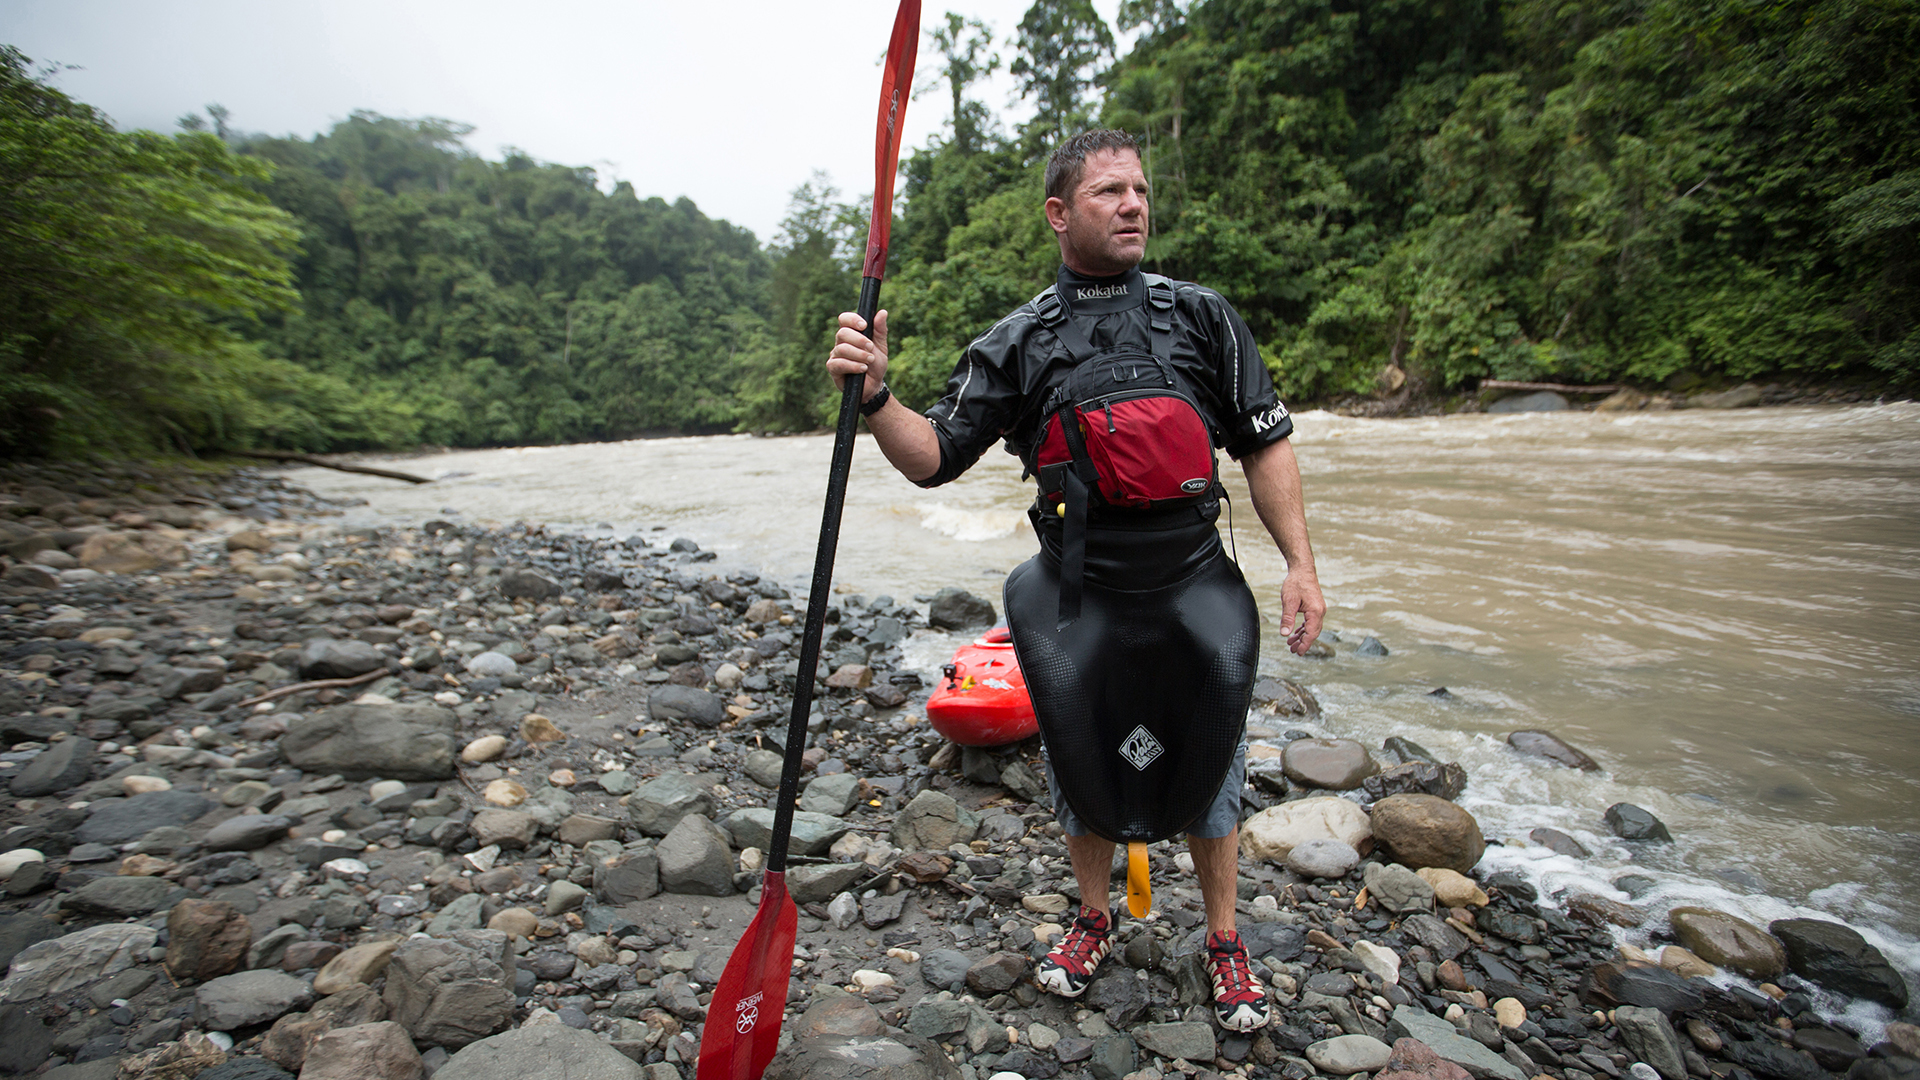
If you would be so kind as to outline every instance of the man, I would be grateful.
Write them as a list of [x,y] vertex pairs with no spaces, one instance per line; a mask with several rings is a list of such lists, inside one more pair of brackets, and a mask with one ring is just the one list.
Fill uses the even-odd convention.
[[[1064,262],[1057,286],[1016,310],[967,348],[944,396],[924,417],[899,404],[885,389],[887,312],[877,312],[871,338],[858,315],[845,313],[826,367],[836,381],[863,375],[862,410],[885,457],[907,478],[928,487],[954,479],[1000,437],[1033,468],[1051,394],[1087,356],[1069,343],[1139,350],[1151,333],[1166,335],[1154,344],[1193,392],[1214,438],[1243,467],[1257,514],[1287,560],[1280,619],[1294,653],[1304,653],[1319,632],[1325,611],[1307,532],[1297,463],[1288,439],[1293,427],[1243,321],[1217,292],[1140,274],[1149,224],[1148,187],[1135,141],[1123,132],[1094,130],[1074,137],[1053,153],[1047,171],[1045,210]],[[1061,791],[1082,768],[1061,716],[1127,712],[1154,695],[1176,704],[1205,698],[1197,685],[1159,688],[1127,643],[1182,615],[1139,599],[1177,576],[1180,590],[1224,597],[1210,618],[1240,632],[1235,642],[1257,654],[1257,615],[1236,567],[1219,551],[1217,485],[1195,506],[1161,512],[1096,509],[1084,530],[1085,586],[1080,586],[1067,504],[1043,498],[1030,513],[1043,551],[1008,577],[1006,605],[1048,746],[1048,774],[1083,903],[1072,926],[1039,967],[1038,982],[1051,992],[1077,998],[1110,948],[1109,892],[1114,843],[1090,830]],[[1226,718],[1241,746],[1222,782],[1216,770],[1198,797],[1206,809],[1185,828],[1206,911],[1216,1014],[1228,1030],[1253,1030],[1269,1020],[1266,997],[1235,929],[1239,802],[1244,779],[1244,721],[1253,665],[1200,656],[1189,670],[1231,672]],[[1056,656],[1077,648],[1072,686],[1049,688],[1047,675],[1027,660],[1030,649]],[[1151,656],[1213,627],[1193,627],[1153,640]],[[1144,297],[1156,288],[1162,312],[1150,333]],[[1077,710],[1048,707],[1063,693],[1087,694]],[[1074,641],[1075,627],[1101,627],[1102,641]],[[1053,604],[1074,577],[1074,611]],[[1097,617],[1068,618],[1084,605]]]

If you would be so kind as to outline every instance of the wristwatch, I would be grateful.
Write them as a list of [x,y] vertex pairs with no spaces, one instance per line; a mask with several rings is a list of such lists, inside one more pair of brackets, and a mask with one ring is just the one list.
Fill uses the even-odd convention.
[[865,401],[858,407],[862,416],[871,416],[878,412],[887,402],[891,396],[889,388],[883,383],[882,387],[870,398]]

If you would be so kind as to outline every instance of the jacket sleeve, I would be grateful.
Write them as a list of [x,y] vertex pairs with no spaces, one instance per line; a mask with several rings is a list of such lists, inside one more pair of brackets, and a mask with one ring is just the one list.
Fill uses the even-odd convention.
[[1027,332],[1037,321],[1032,309],[1024,306],[1003,319],[966,349],[949,379],[944,396],[927,411],[926,416],[935,431],[941,451],[941,465],[934,474],[916,483],[925,489],[938,486],[959,477],[1005,434],[1017,414],[1022,391],[1018,371],[1018,356]]
[[1250,329],[1226,299],[1211,289],[1192,286],[1196,321],[1213,350],[1215,392],[1221,405],[1220,427],[1224,435],[1224,450],[1236,460],[1253,451],[1286,438],[1294,431],[1291,415],[1279,398]]

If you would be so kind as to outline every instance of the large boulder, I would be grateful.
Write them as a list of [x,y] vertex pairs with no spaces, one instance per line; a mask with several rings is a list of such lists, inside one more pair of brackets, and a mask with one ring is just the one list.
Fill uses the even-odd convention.
[[996,619],[992,603],[961,589],[948,587],[938,591],[929,605],[928,620],[932,627],[950,630],[966,630],[992,627]]
[[1364,746],[1356,741],[1345,739],[1306,738],[1289,741],[1283,749],[1283,770],[1287,778],[1295,783],[1308,788],[1345,791],[1360,787],[1364,780],[1378,772],[1378,765]]
[[1413,1038],[1403,1038],[1392,1044],[1391,1053],[1384,1068],[1375,1076],[1375,1080],[1471,1080],[1471,1074],[1460,1066],[1441,1057],[1429,1047]]
[[317,775],[336,773],[350,779],[440,780],[454,776],[458,720],[453,711],[432,705],[347,705],[327,709],[295,721],[281,740],[281,748],[291,765]]
[[95,534],[87,539],[75,554],[81,567],[101,573],[143,573],[178,564],[186,556],[185,545],[178,540],[156,533],[135,533],[114,532]]
[[1831,991],[1880,1003],[1904,1011],[1909,1001],[1909,991],[1903,976],[1890,965],[1882,953],[1854,930],[1839,923],[1812,919],[1788,919],[1771,922],[1769,930],[1786,950],[1788,970]]
[[168,826],[185,826],[211,810],[216,804],[198,794],[181,790],[166,790],[144,793],[124,799],[103,799],[95,801],[88,809],[88,817],[74,834],[78,841],[116,845],[140,838],[155,829]]
[[532,843],[538,834],[539,821],[533,814],[524,811],[490,807],[475,814],[468,827],[470,833],[478,845],[484,847],[496,845],[508,849],[524,849]]
[[1752,978],[1772,978],[1787,969],[1787,954],[1781,943],[1757,925],[1727,913],[1702,907],[1682,906],[1669,911],[1669,921],[1674,935],[1684,947],[1708,963],[1732,969]]
[[795,904],[825,903],[873,875],[874,868],[864,863],[827,863],[790,867],[787,872],[787,886]]
[[1652,1066],[1664,1080],[1689,1080],[1680,1040],[1668,1017],[1656,1008],[1621,1005],[1614,1010],[1614,1022],[1627,1049],[1633,1057]]
[[[805,856],[824,855],[848,830],[847,824],[839,818],[811,811],[801,810],[793,813],[789,846],[790,852]],[[764,850],[770,848],[774,811],[766,807],[749,807],[734,811],[721,823],[736,847],[757,847]]]
[[13,795],[23,798],[41,797],[76,786],[88,779],[96,746],[92,740],[78,737],[70,737],[54,743],[34,758],[11,779],[10,790]]
[[425,1075],[424,1062],[402,1026],[389,1020],[335,1029],[318,1036],[311,1045],[299,1075],[306,1080],[417,1080]]
[[621,1053],[599,1035],[550,1022],[519,1028],[470,1043],[449,1059],[434,1074],[436,1080],[530,1080],[534,1078],[578,1078],[582,1080],[643,1080],[649,1075],[644,1068]]
[[179,901],[170,912],[167,921],[168,941],[164,967],[174,979],[194,982],[205,981],[237,971],[245,964],[252,939],[249,919],[229,902],[189,898]]
[[1392,1058],[1392,1048],[1387,1044],[1366,1034],[1348,1034],[1322,1040],[1309,1045],[1304,1052],[1306,1057],[1321,1073],[1334,1076],[1346,1076],[1358,1073],[1370,1073],[1383,1069]]
[[1440,1057],[1464,1068],[1477,1080],[1526,1080],[1528,1074],[1489,1048],[1462,1034],[1448,1021],[1410,1004],[1396,1007],[1387,1026],[1386,1037],[1396,1045],[1403,1039],[1416,1039],[1431,1049]]
[[511,568],[503,572],[498,579],[498,586],[502,595],[511,598],[545,600],[561,595],[563,590],[558,582],[533,570],[524,568]]
[[195,992],[196,1016],[199,1023],[208,1030],[229,1031],[269,1022],[291,1011],[307,1007],[315,999],[311,986],[281,971],[255,970],[219,977],[202,984]]
[[641,832],[649,836],[664,837],[688,814],[713,815],[714,803],[709,787],[700,784],[684,773],[666,772],[636,787],[626,801],[631,822]]
[[649,899],[660,892],[659,860],[653,847],[626,850],[595,865],[593,883],[595,895],[604,903],[621,905]]
[[703,814],[689,814],[678,822],[656,848],[660,883],[664,891],[685,894],[724,896],[734,893],[732,881],[733,861],[726,833]]
[[1360,860],[1359,854],[1352,846],[1341,841],[1326,839],[1313,839],[1294,845],[1283,862],[1290,870],[1305,877],[1335,879],[1345,876]]
[[767,1080],[959,1080],[961,1073],[938,1045],[923,1037],[905,1032],[898,1035],[859,1036],[825,1035],[798,1041],[774,1056],[763,1076]]
[[264,847],[286,837],[294,822],[288,817],[271,814],[244,814],[229,819],[213,827],[202,841],[202,846],[209,851],[250,851]]
[[60,583],[59,576],[46,567],[33,564],[17,564],[6,568],[0,579],[8,585],[24,589],[49,590],[57,588]]
[[301,650],[299,668],[302,675],[310,679],[352,678],[386,667],[388,658],[370,643],[355,639],[316,638],[308,640]]
[[897,846],[908,851],[944,851],[955,843],[963,844],[971,842],[979,830],[980,817],[945,793],[927,789],[916,795],[900,813],[891,832],[891,840]]
[[[391,1018],[407,1029],[417,1044],[458,1048],[509,1027],[514,1017],[514,963],[504,932],[476,930],[462,932],[455,938],[415,938],[400,945],[389,962],[384,996]],[[525,1075],[549,1075],[535,1069]]]
[[1261,677],[1253,685],[1252,698],[1254,706],[1275,715],[1312,719],[1321,716],[1321,708],[1315,697],[1302,685],[1292,680]]
[[1399,914],[1432,911],[1435,899],[1435,889],[1427,880],[1402,865],[1370,863],[1365,867],[1364,882],[1369,894],[1386,910]]
[[0,1003],[25,1002],[71,991],[145,961],[159,934],[153,927],[130,923],[107,923],[31,944],[16,954],[6,979],[0,983]]
[[127,918],[141,917],[172,906],[187,894],[184,889],[170,881],[159,877],[113,875],[94,878],[67,894],[61,902],[63,909],[87,915]]
[[1566,743],[1553,733],[1542,730],[1530,729],[1511,732],[1506,738],[1509,745],[1522,754],[1546,758],[1565,766],[1586,771],[1598,771],[1600,767],[1590,756]]
[[1377,800],[1399,794],[1420,793],[1454,801],[1464,790],[1467,782],[1465,770],[1457,762],[1437,763],[1417,759],[1393,766],[1364,779],[1361,786],[1371,800]]
[[717,727],[728,719],[724,701],[714,694],[695,687],[669,683],[657,686],[651,690],[648,700],[649,717],[656,722],[686,721],[701,727]]
[[324,998],[310,1011],[282,1016],[265,1035],[260,1047],[262,1056],[291,1070],[299,1071],[315,1040],[328,1031],[382,1021],[388,1017],[387,1008],[377,992],[367,985],[354,985],[340,992]]
[[1450,801],[1425,794],[1405,794],[1388,797],[1375,804],[1371,813],[1372,834],[1392,855],[1395,861],[1416,870],[1425,867],[1442,867],[1464,874],[1469,873],[1485,852],[1486,843],[1477,822],[1471,814]]
[[1637,841],[1672,842],[1671,834],[1663,822],[1650,812],[1639,806],[1624,802],[1611,805],[1604,813],[1604,820],[1616,835],[1623,839]]
[[1337,840],[1359,851],[1366,850],[1373,836],[1367,811],[1347,799],[1325,796],[1284,803],[1256,813],[1242,825],[1240,847],[1249,858],[1283,862],[1295,846],[1316,839]]

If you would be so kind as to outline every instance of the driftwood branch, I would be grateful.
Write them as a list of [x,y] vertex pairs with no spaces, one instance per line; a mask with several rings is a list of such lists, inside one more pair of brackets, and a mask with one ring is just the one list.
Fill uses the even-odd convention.
[[260,451],[235,451],[238,455],[246,457],[287,462],[296,462],[339,471],[369,475],[419,484],[431,483],[431,479],[401,472],[338,462],[315,455],[294,452]]
[[1479,382],[1479,388],[1483,390],[1544,390],[1565,393],[1596,394],[1612,394],[1621,388],[1616,384],[1586,385],[1573,385],[1552,383],[1504,380],[1484,379]]
[[355,677],[312,681],[288,685],[236,703],[235,707],[248,707],[301,692],[333,688],[344,688],[371,682],[390,673],[384,667]]

